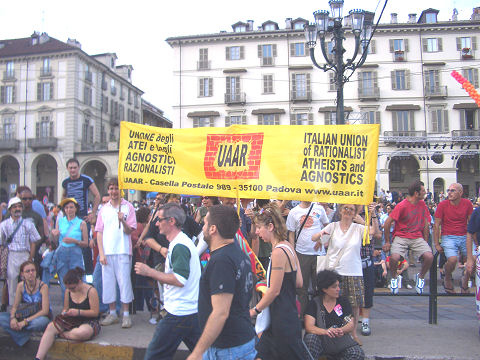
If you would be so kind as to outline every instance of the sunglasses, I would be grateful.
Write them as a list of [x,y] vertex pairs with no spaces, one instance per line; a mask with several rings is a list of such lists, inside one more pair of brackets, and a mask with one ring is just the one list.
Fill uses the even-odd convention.
[[355,211],[355,208],[345,207],[341,208],[346,211],[353,211],[351,212]]
[[24,197],[22,198],[21,199],[21,200],[26,201],[32,201],[33,199],[33,197]]

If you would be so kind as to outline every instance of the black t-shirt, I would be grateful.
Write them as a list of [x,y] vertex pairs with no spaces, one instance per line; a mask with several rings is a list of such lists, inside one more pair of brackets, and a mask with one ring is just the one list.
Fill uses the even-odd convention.
[[66,198],[75,198],[79,206],[79,209],[76,215],[82,219],[88,215],[88,194],[90,185],[94,182],[92,178],[81,173],[79,178],[74,180],[69,177],[63,180],[62,185],[66,192]]
[[233,297],[229,314],[221,333],[212,345],[219,348],[226,348],[238,346],[247,343],[255,336],[255,332],[250,320],[249,309],[249,303],[252,295],[253,283],[253,276],[249,259],[234,242],[228,245],[211,252],[211,257],[204,270],[200,280],[200,285],[198,307],[198,311],[199,323],[202,331],[212,310],[211,296],[215,294],[226,293],[233,294]]
[[[344,319],[347,316],[352,315],[352,308],[348,300],[344,297],[339,297],[334,308],[331,313],[325,312],[325,323],[327,329],[335,325],[340,328],[343,325]],[[317,312],[317,306],[315,300],[310,300],[308,304],[306,309],[305,314],[314,317],[316,320]]]

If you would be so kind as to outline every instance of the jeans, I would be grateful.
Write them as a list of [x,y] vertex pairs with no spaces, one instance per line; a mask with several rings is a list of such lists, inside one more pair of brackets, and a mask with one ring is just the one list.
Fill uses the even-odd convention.
[[183,341],[190,351],[193,350],[201,334],[199,326],[197,313],[183,316],[176,316],[169,313],[157,324],[154,334],[145,354],[144,360],[162,360],[173,359],[179,344]]
[[10,312],[0,313],[0,325],[6,332],[10,334],[12,338],[18,346],[23,346],[30,338],[32,331],[44,331],[50,321],[50,319],[46,316],[41,316],[34,319],[30,321],[28,325],[19,331],[12,330],[10,327]]
[[445,255],[447,259],[451,257],[457,257],[459,250],[463,256],[467,256],[466,241],[466,236],[447,235],[443,235],[441,245],[444,251]]
[[135,281],[134,286],[134,295],[135,311],[144,311],[144,303],[146,302],[148,311],[151,311],[150,306],[150,301],[153,295],[153,286],[148,283],[149,278],[136,274],[134,276]]
[[244,344],[235,347],[227,348],[219,348],[211,347],[205,352],[203,356],[203,360],[254,360],[257,353],[255,349],[255,336],[253,339]]
[[[100,313],[104,313],[109,311],[109,304],[104,304],[102,301],[103,290],[102,275],[102,268],[101,264],[99,260],[99,256],[97,256],[96,264],[95,268],[93,272],[93,280],[92,284],[97,291],[99,298],[99,309]],[[119,289],[117,284],[116,308],[116,312],[120,314],[121,306]]]
[[82,249],[78,246],[68,247],[62,246],[60,245],[55,252],[56,262],[56,266],[58,277],[59,283],[61,287],[62,293],[62,303],[64,298],[65,288],[66,290],[63,280],[65,276],[68,271],[77,267],[84,269],[84,265],[82,253]]

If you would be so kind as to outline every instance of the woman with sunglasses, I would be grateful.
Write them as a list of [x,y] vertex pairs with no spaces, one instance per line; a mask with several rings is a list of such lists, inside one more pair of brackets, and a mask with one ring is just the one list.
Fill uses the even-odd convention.
[[[36,265],[31,261],[26,261],[20,265],[20,275],[23,280],[17,285],[14,302],[12,307],[10,313],[0,313],[0,325],[5,331],[9,333],[17,345],[22,346],[29,340],[33,331],[42,331],[47,327],[49,320],[49,309],[48,286],[38,279]],[[23,304],[30,304],[36,303],[35,307],[39,309],[35,313],[19,318],[16,314],[17,310]]]
[[203,226],[203,220],[211,206],[220,204],[218,197],[207,196],[203,196],[202,199],[202,206],[198,208],[196,212],[195,211],[194,219],[198,224],[202,224]]
[[[319,233],[312,235],[312,241],[317,242],[316,247],[320,247],[323,244],[327,249],[328,263],[326,268],[336,271],[341,276],[340,289],[340,295],[348,298],[353,311],[354,323],[356,325],[359,317],[359,309],[364,306],[364,287],[362,265],[360,250],[362,245],[364,232],[365,227],[353,221],[357,214],[356,206],[352,204],[339,204],[340,221],[331,223],[324,228]],[[354,340],[361,345],[361,342],[357,335],[356,326],[354,326],[352,333]],[[371,215],[374,210],[374,204],[369,205],[369,214]],[[374,233],[374,228],[370,226],[370,233]],[[327,239],[321,238],[325,235],[329,235]]]

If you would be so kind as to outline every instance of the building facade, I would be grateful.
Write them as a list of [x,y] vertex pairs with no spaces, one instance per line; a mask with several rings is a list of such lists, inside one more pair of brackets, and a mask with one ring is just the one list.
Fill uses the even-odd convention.
[[65,163],[70,157],[79,159],[81,171],[94,179],[100,192],[104,191],[105,179],[117,174],[118,159],[119,121],[143,122],[143,111],[149,114],[155,109],[154,119],[160,111],[151,104],[144,109],[142,103],[142,91],[132,84],[132,65],[117,65],[116,53],[108,53],[90,56],[83,51],[79,42],[70,39],[65,43],[44,34],[34,33],[28,38],[0,40],[0,66],[3,70],[0,76],[1,89],[0,110],[0,195],[2,202],[15,192],[17,186],[25,184],[40,198],[47,196],[50,202],[59,202],[62,193],[61,181],[68,176]]
[[[480,184],[479,155],[480,135],[479,108],[451,75],[452,70],[458,71],[479,89],[478,71],[480,52],[477,48],[477,37],[480,33],[480,20],[479,9],[475,9],[470,20],[457,19],[456,10],[448,21],[439,20],[437,9],[426,9],[418,17],[412,13],[403,23],[393,13],[388,23],[379,24],[368,49],[366,63],[356,71],[344,87],[345,109],[349,124],[370,123],[381,124],[377,177],[377,189],[405,192],[409,184],[415,179],[421,179],[429,190],[437,194],[453,182],[463,183],[467,197],[476,197]],[[323,125],[336,124],[336,88],[333,72],[323,72],[313,66],[305,42],[303,27],[308,20],[287,18],[283,28],[273,21],[265,22],[255,30],[252,21],[233,23],[231,32],[222,31],[214,34],[172,37],[166,40],[173,47],[176,83],[173,92],[180,94],[173,107],[174,127],[185,128],[204,126],[222,127],[236,124],[259,125]],[[346,20],[345,60],[353,55],[354,38]],[[327,40],[327,55],[331,56],[332,42]],[[323,59],[318,45],[315,51],[317,60]]]

